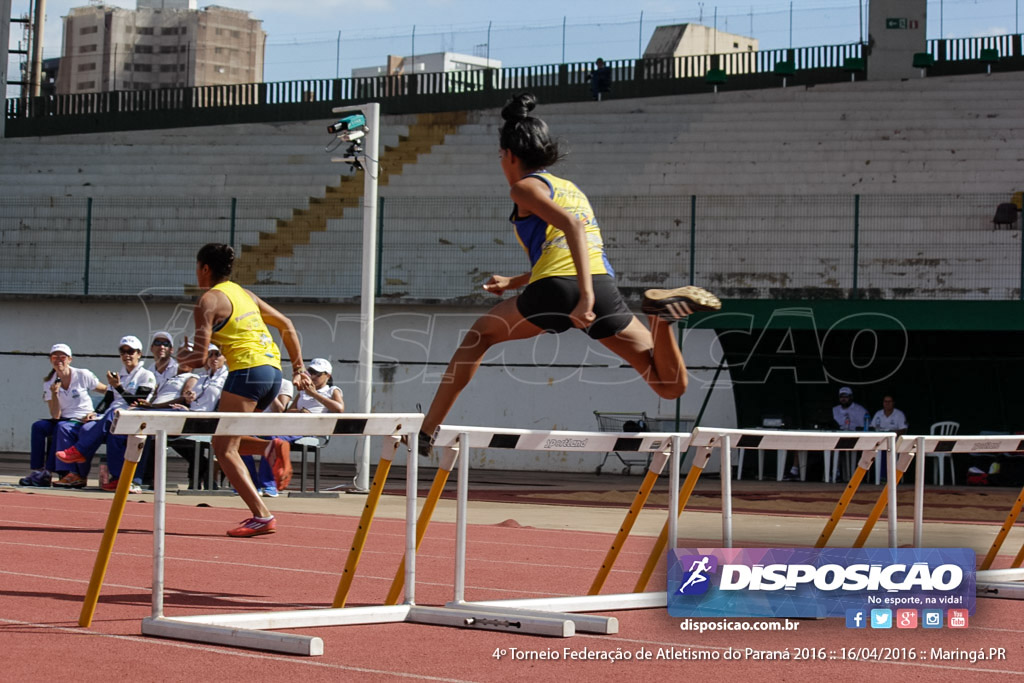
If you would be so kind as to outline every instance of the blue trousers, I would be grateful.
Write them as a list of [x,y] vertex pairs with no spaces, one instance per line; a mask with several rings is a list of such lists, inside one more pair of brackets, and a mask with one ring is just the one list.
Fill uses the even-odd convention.
[[[60,421],[53,419],[40,419],[33,423],[31,429],[30,468],[35,470],[45,469],[52,472],[56,470],[55,460],[56,442],[56,434]],[[46,442],[50,439],[49,450]]]
[[[100,419],[91,421],[80,425],[80,429],[75,432],[62,429],[63,422],[58,426],[56,444],[56,450],[64,450],[74,445],[86,460],[82,463],[70,464],[59,462],[60,471],[73,471],[84,478],[88,476],[91,466],[92,459],[100,446],[106,443],[113,415],[109,414]],[[127,437],[113,437],[117,439],[122,439],[120,463],[123,463],[124,446]],[[115,478],[113,471],[111,471],[111,478]],[[121,472],[119,463],[117,473]]]

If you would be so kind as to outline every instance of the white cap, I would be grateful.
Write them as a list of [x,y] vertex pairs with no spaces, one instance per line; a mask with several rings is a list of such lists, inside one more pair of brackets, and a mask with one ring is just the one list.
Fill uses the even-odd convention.
[[129,335],[122,337],[119,343],[119,346],[127,346],[141,352],[143,348],[141,341],[136,337],[132,335]]
[[153,334],[152,341],[154,342],[158,339],[164,339],[173,345],[173,338],[171,334],[165,331],[158,331]]
[[332,374],[332,365],[328,360],[321,358],[315,358],[309,363],[308,368],[311,370],[328,374]]
[[211,343],[210,343],[208,347],[208,349],[207,353],[212,352],[214,352],[221,353],[220,349],[215,345]]
[[853,392],[850,387],[844,386],[839,389],[838,394],[841,396],[845,395],[849,396],[853,396]]
[[57,343],[59,344],[55,344],[51,347],[50,354],[59,352],[63,353],[70,357],[73,355],[70,347],[66,344],[62,343]]

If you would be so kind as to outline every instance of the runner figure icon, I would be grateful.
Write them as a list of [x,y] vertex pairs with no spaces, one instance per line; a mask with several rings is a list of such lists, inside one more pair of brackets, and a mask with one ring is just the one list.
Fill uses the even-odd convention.
[[709,556],[704,556],[698,561],[694,561],[691,565],[689,569],[690,574],[688,578],[679,588],[679,593],[684,593],[688,587],[705,582],[709,579],[703,573],[710,571],[709,560]]

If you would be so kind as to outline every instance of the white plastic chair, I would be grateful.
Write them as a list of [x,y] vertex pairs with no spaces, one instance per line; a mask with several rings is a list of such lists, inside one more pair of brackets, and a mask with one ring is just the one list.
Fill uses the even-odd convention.
[[[951,485],[956,485],[955,476],[955,471],[952,464],[951,453],[947,452],[925,453],[926,460],[929,456],[936,458],[937,471],[936,480],[939,486],[944,485],[944,475],[947,458],[950,463]],[[931,425],[930,431],[930,435],[953,435],[957,434],[960,426],[958,422],[952,421],[940,421]]]

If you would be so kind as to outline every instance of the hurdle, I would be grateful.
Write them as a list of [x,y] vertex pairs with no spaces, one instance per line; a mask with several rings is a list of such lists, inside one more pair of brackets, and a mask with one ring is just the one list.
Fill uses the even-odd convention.
[[[670,465],[669,536],[674,540],[678,535],[678,516],[671,513],[678,506],[680,461],[689,440],[689,434],[638,432],[617,433],[504,429],[441,425],[435,430],[433,446],[457,451],[458,475],[455,569],[453,599],[444,606],[448,609],[473,613],[483,610],[494,620],[516,620],[535,615],[559,616],[568,619],[578,630],[599,633],[617,633],[618,619],[574,614],[583,612],[654,608],[667,606],[667,592],[637,593],[477,601],[467,601],[465,596],[469,455],[472,448],[545,451],[606,452],[613,450],[652,454],[652,465],[660,460],[659,472],[667,458]],[[604,563],[612,562],[624,537],[622,530],[631,526],[645,496],[647,478],[644,482]]]
[[[860,451],[862,455],[852,476],[816,543],[817,548],[824,547],[847,508],[862,480],[873,464],[877,450],[884,448],[891,453],[896,451],[896,434],[892,432],[822,432],[708,428],[698,427],[691,436],[690,445],[700,448],[719,448],[721,460],[723,547],[732,547],[731,460],[732,448],[747,449],[827,451]],[[889,547],[897,547],[895,488],[889,490]],[[888,458],[889,480],[895,480],[895,458]],[[826,479],[828,474],[829,458],[825,455]]]
[[[459,622],[446,614],[434,615],[438,608],[415,606],[415,551],[413,522],[416,512],[417,457],[408,457],[406,500],[406,556],[405,581],[406,603],[398,606],[375,606],[169,617],[164,615],[164,536],[165,528],[167,435],[208,435],[227,436],[280,434],[386,436],[381,459],[388,465],[403,438],[414,444],[423,419],[423,414],[321,414],[207,413],[200,417],[178,411],[144,411],[118,410],[110,432],[129,436],[130,444],[143,442],[146,435],[156,437],[152,612],[141,624],[142,635],[312,656],[323,654],[323,643],[319,637],[277,632],[272,629],[413,621],[454,625]],[[90,625],[118,527],[108,519],[80,620],[82,626]],[[354,571],[373,513],[365,509],[360,529],[353,542],[343,581]],[[128,488],[120,485],[110,513],[119,520]],[[129,448],[126,457],[138,460],[142,448]],[[387,468],[378,479],[382,490]],[[130,482],[131,476],[122,476],[122,483]]]

